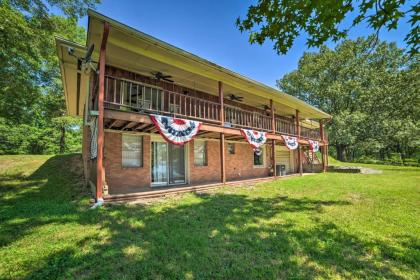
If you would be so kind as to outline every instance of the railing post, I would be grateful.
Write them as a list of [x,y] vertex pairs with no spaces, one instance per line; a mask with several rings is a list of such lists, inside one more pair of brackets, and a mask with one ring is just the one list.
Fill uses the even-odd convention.
[[271,115],[272,131],[274,135],[276,133],[275,120],[275,113],[274,108],[273,101],[274,100],[270,99],[270,107]]
[[104,135],[103,119],[104,115],[104,87],[105,75],[106,53],[106,47],[109,31],[109,24],[105,21],[104,27],[101,46],[100,50],[99,61],[99,81],[98,104],[98,120],[97,157],[97,163],[96,186],[96,201],[98,202],[103,201],[103,196],[102,198],[104,178],[103,159]]
[[[221,177],[221,181],[224,185],[226,182],[225,161],[225,136],[223,132],[221,132],[220,135],[220,153]],[[220,108],[220,118],[221,126],[224,127],[224,99],[223,84],[220,80],[218,83],[218,89]]]
[[[302,149],[300,143],[298,146],[298,167],[300,175],[304,174],[303,173],[302,158]],[[301,136],[301,130],[299,118],[299,112],[297,109],[296,112],[295,119],[297,132],[298,140],[298,142]]]
[[[276,143],[275,139],[272,139],[272,163],[273,173],[273,177],[275,177],[277,176],[276,171],[276,153],[275,146],[276,148]],[[270,98],[270,107],[272,132],[274,134],[276,134],[275,119],[274,107],[272,98],[271,100]]]

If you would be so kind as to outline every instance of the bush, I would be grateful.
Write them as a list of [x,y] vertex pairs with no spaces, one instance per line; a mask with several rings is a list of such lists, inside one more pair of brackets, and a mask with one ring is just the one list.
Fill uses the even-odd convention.
[[407,158],[403,160],[403,164],[407,166],[420,166],[420,160],[415,158]]
[[389,157],[388,158],[384,160],[380,160],[373,157],[367,156],[362,156],[353,160],[353,162],[357,163],[372,164],[396,165],[416,166],[420,166],[420,159],[414,158],[410,158],[402,159],[401,154],[399,153],[391,153]]

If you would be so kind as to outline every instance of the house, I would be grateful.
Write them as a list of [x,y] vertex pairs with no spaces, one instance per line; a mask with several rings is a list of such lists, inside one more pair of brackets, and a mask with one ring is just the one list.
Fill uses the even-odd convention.
[[[89,11],[89,17],[86,47],[56,37],[56,42],[68,114],[83,117],[83,157],[85,177],[93,189],[97,200],[134,197],[185,191],[246,180],[261,180],[305,172],[326,171],[328,143],[323,127],[330,115],[296,98],[238,74],[111,19],[94,11]],[[318,146],[322,156],[317,156]]]

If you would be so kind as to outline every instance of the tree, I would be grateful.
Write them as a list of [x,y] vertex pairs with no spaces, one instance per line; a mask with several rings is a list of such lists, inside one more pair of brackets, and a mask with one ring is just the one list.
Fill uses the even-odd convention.
[[[263,44],[267,38],[275,42],[274,49],[280,54],[285,54],[292,46],[297,37],[304,32],[308,35],[307,42],[308,47],[320,47],[330,39],[335,42],[345,38],[351,28],[365,21],[378,35],[383,26],[389,30],[397,29],[400,20],[405,17],[409,18],[411,28],[406,34],[405,41],[409,47],[410,54],[418,54],[420,37],[419,15],[420,11],[420,2],[415,2],[406,9],[404,5],[406,1],[386,0],[364,0],[360,1],[342,0],[307,1],[303,0],[290,1],[284,0],[259,0],[257,4],[250,6],[245,19],[237,18],[236,24],[241,32],[250,31],[249,39],[250,43]],[[344,19],[352,16],[352,24],[348,26],[343,26]]]
[[[60,135],[59,140],[59,153],[64,153],[65,151],[72,150],[71,147],[69,150],[69,145],[66,140],[66,132],[73,132],[79,130],[80,130],[81,124],[81,120],[82,119],[69,116],[64,116],[60,117],[52,118],[52,122],[54,126],[58,129]],[[81,137],[78,137],[79,139],[81,141]]]
[[306,52],[300,60],[298,69],[286,75],[277,82],[278,87],[287,93],[297,97],[327,112],[333,116],[332,120],[327,126],[330,144],[335,145],[339,160],[350,159],[359,155],[374,155],[380,157],[384,157],[393,151],[401,153],[406,157],[410,154],[418,141],[420,111],[418,107],[419,99],[419,84],[420,70],[418,56],[408,56],[393,43],[379,42],[372,51],[370,43],[373,38],[359,38],[355,41],[347,40],[333,49],[323,46],[319,52]]
[[[0,0],[0,116],[2,132],[11,135],[3,135],[0,148],[1,153],[47,153],[59,151],[51,146],[54,142],[59,148],[55,137],[59,137],[56,130],[60,128],[53,123],[53,118],[62,117],[65,113],[64,99],[55,47],[54,36],[57,35],[76,42],[83,43],[85,36],[85,30],[77,25],[77,19],[85,14],[88,7],[92,7],[98,0],[48,0],[44,1],[32,0]],[[58,8],[65,16],[57,16],[50,13],[50,7]],[[27,133],[34,135],[34,139],[29,139]],[[12,145],[9,141],[17,142]]]

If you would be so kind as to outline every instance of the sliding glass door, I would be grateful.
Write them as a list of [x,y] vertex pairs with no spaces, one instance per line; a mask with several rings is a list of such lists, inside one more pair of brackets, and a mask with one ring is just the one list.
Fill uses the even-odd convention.
[[164,142],[155,141],[157,142],[152,142],[152,163],[151,167],[152,179],[152,186],[160,186],[171,185],[186,184],[186,179],[185,150],[184,146],[175,145]]

